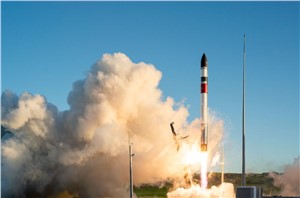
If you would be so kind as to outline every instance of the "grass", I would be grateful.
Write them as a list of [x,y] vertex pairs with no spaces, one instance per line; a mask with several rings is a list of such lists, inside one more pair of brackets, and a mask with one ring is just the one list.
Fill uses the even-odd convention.
[[157,197],[161,198],[162,197],[166,197],[167,193],[169,189],[169,187],[165,186],[161,187],[153,185],[146,185],[146,184],[139,187],[134,187],[134,192],[137,196],[138,197]]

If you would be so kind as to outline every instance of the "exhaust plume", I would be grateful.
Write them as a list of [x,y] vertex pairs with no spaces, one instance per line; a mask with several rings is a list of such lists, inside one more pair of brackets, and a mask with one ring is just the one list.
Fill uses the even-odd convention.
[[[190,134],[189,138],[183,142],[183,148],[188,148],[188,145],[199,145],[199,138],[200,120],[196,119],[190,123],[186,120],[189,114],[186,106],[181,103],[177,103],[170,97],[164,98],[162,92],[158,87],[163,74],[152,65],[141,62],[135,64],[125,55],[121,53],[104,54],[101,60],[93,65],[84,79],[75,82],[67,100],[70,109],[62,112],[40,95],[25,92],[19,96],[8,90],[3,92],[1,98],[1,124],[13,133],[12,137],[6,140],[2,140],[2,197],[28,197],[37,196],[44,197],[70,193],[82,197],[128,197],[129,176],[128,169],[128,138],[129,134],[134,145],[132,150],[135,154],[133,171],[134,185],[159,182],[168,178],[183,178],[187,165],[195,172],[201,168],[184,161],[186,154],[183,149],[177,152],[169,127],[169,122],[174,121],[181,134]],[[223,134],[223,122],[212,116],[210,123],[210,150],[209,160],[210,162]]]

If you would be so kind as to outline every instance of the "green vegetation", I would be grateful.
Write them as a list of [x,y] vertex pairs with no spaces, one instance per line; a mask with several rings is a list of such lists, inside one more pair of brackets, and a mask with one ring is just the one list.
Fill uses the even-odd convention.
[[161,198],[162,197],[166,197],[168,190],[170,187],[165,186],[161,187],[153,185],[146,185],[146,184],[139,187],[134,187],[134,192],[137,196],[138,197],[157,197]]

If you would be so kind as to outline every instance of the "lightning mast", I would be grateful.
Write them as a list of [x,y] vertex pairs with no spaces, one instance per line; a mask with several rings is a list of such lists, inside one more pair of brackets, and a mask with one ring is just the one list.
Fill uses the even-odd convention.
[[223,146],[222,154],[222,158],[221,161],[222,159],[221,166],[221,184],[225,183],[224,182],[224,144]]
[[244,33],[244,39],[243,56],[243,85],[242,108],[242,186],[245,186],[245,152],[245,69],[246,49],[246,36]]
[[128,135],[129,151],[129,169],[130,185],[130,190],[129,188],[130,194],[130,198],[133,198],[133,181],[132,166],[133,156],[136,155],[132,153],[132,149],[133,143],[131,142],[130,133],[129,131]]

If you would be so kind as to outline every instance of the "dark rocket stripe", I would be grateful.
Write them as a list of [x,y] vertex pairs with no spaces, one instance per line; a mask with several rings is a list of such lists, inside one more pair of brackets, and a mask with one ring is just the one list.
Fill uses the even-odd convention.
[[201,77],[201,82],[209,80],[208,79],[208,77]]

